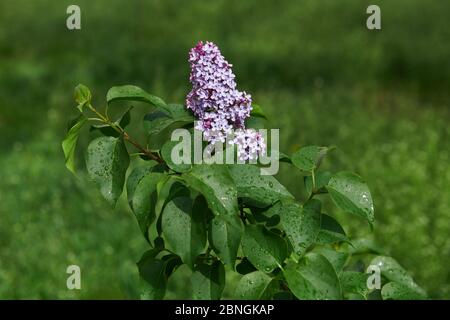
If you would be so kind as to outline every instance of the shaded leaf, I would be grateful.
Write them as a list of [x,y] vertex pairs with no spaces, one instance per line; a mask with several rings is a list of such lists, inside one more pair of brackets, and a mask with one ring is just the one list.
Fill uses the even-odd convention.
[[204,213],[202,198],[197,198],[196,204],[188,197],[177,197],[167,203],[162,214],[162,228],[166,243],[170,245],[172,251],[181,257],[182,261],[192,268],[193,268],[196,257],[204,250],[206,243],[206,231]]
[[134,168],[131,172],[127,178],[126,186],[127,194],[128,201],[131,209],[133,209],[132,205],[132,201],[134,194],[136,188],[141,179],[145,177],[148,173],[153,172],[163,172],[162,166],[157,165],[157,161],[146,161],[145,163]]
[[192,275],[191,279],[193,291],[194,299],[207,300],[217,300],[221,298],[222,294],[225,284],[225,270],[223,265],[219,260],[210,265],[202,263],[198,265]]
[[140,276],[143,281],[142,286],[141,299],[162,299],[165,294],[167,283],[167,278],[165,274],[165,268],[166,264],[164,261],[155,258],[156,254],[152,250],[145,253],[137,264]]
[[149,172],[141,179],[139,181],[134,191],[133,196],[131,202],[132,209],[135,215],[142,233],[147,240],[149,240],[148,231],[150,226],[156,218],[155,209],[155,205],[157,201],[157,185],[160,180],[165,178],[167,176],[165,174],[156,172]]
[[195,119],[190,111],[182,105],[172,104],[168,104],[165,111],[156,110],[144,116],[144,127],[146,131],[149,135],[157,134],[161,132],[165,129],[172,125],[182,126],[191,123],[193,123]]
[[234,267],[237,253],[240,244],[243,231],[242,221],[236,216],[219,215],[210,221],[209,236],[209,242],[214,251],[224,264]]
[[257,270],[250,262],[245,256],[236,266],[236,271],[241,274],[244,275]]
[[303,207],[296,202],[292,201],[282,201],[275,204],[264,213],[267,216],[274,216],[278,215],[280,218],[280,226],[285,231],[286,235],[294,250],[299,255],[303,255],[306,251],[315,241],[320,231],[321,220],[321,206],[320,201],[314,199],[307,202]]
[[319,233],[316,239],[316,243],[321,244],[328,244],[340,242],[350,242],[344,230],[340,224],[332,217],[323,213],[321,216],[321,225]]
[[281,266],[287,255],[287,246],[284,239],[262,227],[257,225],[246,225],[244,235],[242,239],[242,249],[244,254],[257,269],[267,273],[271,272],[276,268]]
[[[319,171],[313,174],[315,174],[315,188],[314,192],[317,193],[325,193],[327,192],[326,188],[325,188],[329,181],[332,175],[329,171]],[[311,194],[313,190],[313,180],[311,175],[309,175],[304,177],[304,181],[305,187],[307,194]]]

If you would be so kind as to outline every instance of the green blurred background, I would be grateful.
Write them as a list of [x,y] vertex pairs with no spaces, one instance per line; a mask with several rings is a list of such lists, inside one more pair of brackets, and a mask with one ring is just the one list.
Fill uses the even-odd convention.
[[[0,0],[0,298],[138,298],[136,261],[147,247],[124,200],[112,211],[81,169],[77,179],[65,169],[60,143],[65,133],[67,121],[74,115],[73,88],[80,82],[92,88],[96,105],[102,105],[107,88],[121,84],[138,85],[170,102],[182,102],[189,89],[187,52],[199,40],[215,41],[234,67],[239,89],[248,91],[270,116],[269,127],[280,128],[281,149],[288,153],[305,144],[336,145],[340,148],[323,164],[331,170],[353,169],[366,179],[372,191],[376,210],[376,224],[373,232],[357,218],[333,212],[352,236],[365,236],[374,240],[405,267],[432,298],[450,298],[450,111],[450,52],[449,1],[398,0],[394,1],[328,0],[312,1],[223,1],[115,1],[107,0],[86,1]],[[190,298],[189,272],[182,268],[170,279],[168,298]],[[296,196],[303,197],[302,177],[283,166],[278,177]],[[81,7],[82,30],[69,32],[66,27],[66,6],[75,3]],[[66,287],[66,266],[78,264],[82,272],[82,290],[69,291]],[[382,31],[369,31],[365,25],[369,3],[381,6]],[[149,108],[142,105],[133,120],[136,134],[141,133],[141,117]],[[85,147],[88,137],[86,132],[79,143]],[[226,289],[229,293],[235,281],[230,278]]]

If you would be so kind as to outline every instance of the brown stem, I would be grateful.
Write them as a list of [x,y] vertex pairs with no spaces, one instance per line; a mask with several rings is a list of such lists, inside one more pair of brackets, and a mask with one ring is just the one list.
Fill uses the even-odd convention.
[[139,144],[133,140],[131,138],[128,133],[122,130],[122,132],[124,139],[134,146],[137,149],[143,153],[150,159],[157,161],[159,163],[164,163],[164,162],[158,155],[143,147]]
[[96,110],[91,104],[88,104],[89,109],[93,111],[100,119],[114,129],[114,130],[123,135],[124,140],[128,141],[131,144],[140,151],[145,154],[148,158],[156,161],[159,163],[164,163],[163,159],[160,158],[157,154],[152,152],[146,148],[142,147],[140,144],[133,140],[127,132],[122,128],[118,125],[110,121],[108,117],[103,115]]

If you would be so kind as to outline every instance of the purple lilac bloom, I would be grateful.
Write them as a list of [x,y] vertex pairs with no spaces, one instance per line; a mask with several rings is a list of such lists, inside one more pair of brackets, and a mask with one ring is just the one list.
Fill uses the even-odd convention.
[[199,118],[195,128],[202,131],[204,138],[212,144],[218,141],[225,142],[226,137],[234,132],[232,130],[238,130],[232,142],[238,146],[238,155],[241,160],[253,159],[260,152],[265,152],[265,145],[261,135],[254,130],[245,130],[245,119],[249,117],[252,109],[251,102],[251,96],[245,92],[238,91],[236,87],[235,76],[232,71],[232,65],[225,60],[217,46],[211,42],[204,43],[200,41],[189,53],[189,60],[191,68],[190,81],[192,85],[192,89],[186,97],[186,105]]

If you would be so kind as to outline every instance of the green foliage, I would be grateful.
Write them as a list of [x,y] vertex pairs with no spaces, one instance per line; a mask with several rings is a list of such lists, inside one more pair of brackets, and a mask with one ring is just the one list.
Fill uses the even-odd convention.
[[[76,179],[65,169],[60,144],[67,118],[73,111],[71,88],[79,81],[89,85],[94,93],[106,92],[111,84],[132,82],[171,101],[183,101],[186,93],[187,66],[178,62],[186,59],[186,51],[200,38],[213,40],[223,47],[235,69],[240,88],[249,90],[263,107],[272,128],[281,128],[280,145],[289,154],[305,144],[338,145],[342,152],[333,152],[322,167],[331,172],[347,169],[358,173],[368,182],[376,207],[376,220],[373,233],[368,233],[364,221],[335,208],[324,196],[323,212],[339,221],[355,246],[357,236],[373,238],[385,251],[395,257],[434,298],[450,298],[448,270],[450,246],[450,180],[448,176],[450,151],[446,146],[450,140],[448,99],[450,42],[447,33],[449,1],[426,2],[415,0],[385,1],[381,4],[384,32],[370,33],[364,27],[364,9],[371,2],[346,1],[345,10],[335,1],[298,2],[242,1],[190,1],[183,4],[184,10],[177,12],[177,3],[169,1],[123,2],[79,0],[82,11],[82,32],[69,32],[61,25],[61,5],[53,1],[18,0],[0,3],[0,21],[15,28],[0,28],[2,56],[0,67],[1,196],[0,211],[0,297],[5,299],[134,298],[135,264],[147,245],[122,197],[113,212],[87,180],[84,170],[78,170]],[[170,277],[165,298],[191,298],[188,267],[183,267]],[[310,194],[299,183],[304,177],[283,163],[277,179],[299,200]],[[89,266],[89,272],[83,272],[83,291],[66,290],[64,268],[70,263]],[[240,275],[228,274],[223,297],[231,298]],[[134,102],[133,121],[141,119],[153,107]],[[88,142],[83,133],[77,143],[76,164],[82,169],[82,153]],[[109,107],[110,115],[124,111],[119,102]],[[160,19],[148,19],[148,13],[156,13]],[[139,133],[140,124],[128,128]]]
[[[175,146],[172,141],[167,141],[160,150],[150,150],[137,143],[123,128],[130,120],[113,122],[90,105],[89,110],[99,116],[104,125],[99,132],[104,135],[93,139],[87,148],[86,161],[88,173],[98,186],[105,199],[114,206],[122,192],[130,159],[125,141],[138,150],[146,164],[135,167],[125,182],[129,204],[136,217],[139,226],[150,247],[137,264],[142,283],[141,299],[162,299],[166,294],[168,279],[183,264],[192,270],[191,284],[194,297],[200,299],[220,299],[226,283],[225,265],[231,272],[244,273],[235,290],[236,297],[247,299],[269,299],[283,296],[301,299],[368,299],[373,290],[368,285],[369,279],[365,273],[355,271],[357,264],[350,258],[355,254],[364,254],[364,250],[354,246],[337,220],[322,212],[322,197],[328,194],[338,208],[374,223],[374,212],[372,198],[368,187],[358,175],[348,172],[331,173],[318,170],[322,159],[327,155],[329,148],[313,146],[302,147],[290,157],[283,155],[288,165],[309,177],[304,179],[305,187],[309,194],[304,204],[300,204],[288,190],[272,176],[262,176],[257,166],[244,164],[228,165],[211,164],[177,165],[171,159],[172,150]],[[191,115],[180,109],[180,105],[166,104],[162,100],[134,86],[122,86],[109,89],[106,101],[136,100],[151,103],[156,109],[144,119],[147,133],[150,137],[169,127],[177,116],[188,118],[183,124],[192,126]],[[378,256],[370,264],[379,268],[384,279],[381,297],[385,299],[426,298],[426,294],[396,261],[390,257]],[[258,106],[255,118],[265,117],[262,108]],[[120,135],[110,136],[108,126]],[[78,127],[73,134],[79,135]],[[126,118],[130,118],[128,108]]]

